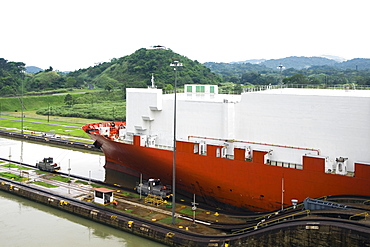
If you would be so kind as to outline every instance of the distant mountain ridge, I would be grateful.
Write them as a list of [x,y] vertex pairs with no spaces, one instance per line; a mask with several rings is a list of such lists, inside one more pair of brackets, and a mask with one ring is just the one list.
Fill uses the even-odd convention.
[[26,73],[37,73],[41,71],[42,71],[44,70],[40,68],[35,66],[26,66],[25,69],[26,69]]
[[[365,70],[370,69],[370,59],[366,58],[357,58],[349,60],[336,56],[327,55],[323,55],[317,57],[293,56],[277,59],[251,59],[243,61],[239,61],[227,63],[207,62],[203,63],[206,67],[210,68],[212,64],[222,64],[226,65],[239,64],[250,64],[258,66],[253,66],[255,70],[259,70],[258,65],[267,68],[274,69],[281,65],[286,69],[291,68],[298,69],[302,69],[309,68],[313,66],[329,66],[338,69],[348,69]],[[26,66],[26,73],[37,73],[44,70],[36,66]],[[69,71],[64,73],[69,73]]]
[[308,68],[312,66],[334,66],[335,63],[337,63],[336,61],[331,59],[320,57],[301,57],[291,56],[293,57],[289,57],[278,59],[274,59],[266,60],[259,65],[263,65],[270,68],[276,68],[281,65],[285,67],[286,68],[290,68],[301,69]]
[[[286,69],[291,68],[298,69],[302,69],[309,68],[315,66],[329,66],[338,69],[345,69],[366,70],[370,69],[370,59],[364,58],[357,58],[349,60],[345,60],[339,57],[331,56],[326,55],[321,57],[308,57],[300,56],[302,57],[293,56],[284,58],[276,59],[271,59],[267,60],[263,59],[254,59],[237,62],[232,62],[228,64],[251,64],[258,65],[272,69],[277,69],[278,66],[282,65]],[[207,62],[204,65],[211,64]]]

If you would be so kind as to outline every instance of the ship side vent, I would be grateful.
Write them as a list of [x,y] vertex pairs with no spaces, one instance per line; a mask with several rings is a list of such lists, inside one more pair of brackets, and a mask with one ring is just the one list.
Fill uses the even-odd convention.
[[155,147],[156,143],[157,135],[150,135],[152,136],[148,136],[147,141],[147,145],[150,147]]
[[202,141],[201,141],[199,146],[200,150],[199,149],[199,154],[204,155],[206,155],[206,149],[207,151],[206,142]]
[[119,139],[121,140],[125,139],[127,130],[123,128],[122,128],[120,129],[119,130]]
[[344,175],[347,174],[347,170],[348,158],[340,157],[338,158],[336,158],[336,163],[335,167],[336,171],[336,174]]
[[218,147],[216,149],[216,157],[221,157],[221,149],[222,148]]
[[335,167],[333,165],[333,160],[330,160],[328,156],[326,157],[325,158],[325,169],[326,173],[332,173],[335,169]]
[[250,146],[247,146],[245,149],[245,160],[252,160],[252,150]]
[[145,135],[136,135],[139,139],[139,144],[138,142],[139,146],[147,146],[147,136]]
[[223,158],[227,158],[227,147],[223,147],[222,149],[221,147],[221,157]]

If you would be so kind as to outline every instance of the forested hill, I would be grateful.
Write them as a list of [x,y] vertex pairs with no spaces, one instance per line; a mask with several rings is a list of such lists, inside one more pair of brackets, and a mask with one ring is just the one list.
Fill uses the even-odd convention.
[[[186,57],[178,54],[169,49],[148,49],[142,48],[130,55],[99,64],[95,66],[68,73],[54,71],[52,67],[42,71],[34,71],[26,70],[24,63],[16,62],[9,62],[1,57],[0,62],[0,96],[14,96],[19,95],[21,82],[23,82],[23,92],[26,94],[40,94],[41,91],[59,91],[66,90],[70,88],[97,88],[104,89],[108,91],[117,90],[123,90],[125,93],[125,88],[132,87],[146,87],[151,85],[152,74],[157,88],[162,88],[166,90],[172,90],[175,79],[174,69],[169,65],[176,60],[184,65],[178,69],[178,86],[180,87],[186,84],[213,84],[222,82],[221,76],[215,74],[208,68],[197,61],[193,61]],[[31,66],[27,69],[36,69]]]
[[153,73],[155,82],[158,88],[164,88],[169,85],[173,85],[174,81],[174,71],[170,64],[176,60],[182,63],[184,66],[178,69],[178,85],[181,86],[185,84],[212,84],[221,82],[221,78],[215,74],[208,68],[197,61],[191,60],[184,56],[178,54],[169,49],[148,49],[142,48],[130,55],[117,59],[113,59],[109,62],[103,63],[86,69],[82,69],[69,73],[68,76],[76,78],[77,81],[81,80],[101,88],[107,88],[111,87],[115,88],[140,87],[146,87],[151,85],[151,78]]
[[[146,87],[151,85],[152,74],[157,87],[169,91],[173,90],[175,76],[173,68],[169,64],[177,60],[184,65],[178,69],[178,86],[181,87],[185,84],[226,84],[233,83],[247,86],[254,85],[274,85],[282,82],[293,84],[347,84],[370,85],[370,59],[359,58],[341,62],[325,58],[313,57],[290,57],[281,59],[257,61],[259,64],[247,63],[218,63],[210,62],[202,64],[176,53],[169,49],[148,49],[142,48],[129,55],[106,62],[87,68],[68,73],[54,71],[52,67],[46,70],[30,73],[23,62],[12,62],[0,57],[0,97],[7,96],[17,96],[21,93],[33,95],[44,93],[66,92],[72,88],[91,88],[104,89],[108,91],[113,91],[121,90],[125,93],[125,88],[134,87]],[[276,68],[282,64],[283,69]]]
[[21,62],[10,62],[3,58],[0,58],[0,95],[19,95],[20,93],[20,86],[22,81],[24,77],[23,71],[25,70],[24,65],[25,67],[25,64]]
[[292,68],[298,70],[303,69],[307,69],[311,67],[316,67],[321,66],[330,67],[334,69],[342,69],[365,70],[370,70],[370,59],[362,58],[358,58],[341,62],[338,62],[335,60],[322,57],[302,57],[293,56],[285,58],[264,60],[248,60],[240,62],[228,63],[220,63],[208,62],[204,64],[214,72],[227,71],[232,72],[236,68],[241,69],[245,69],[249,71],[262,71],[267,69],[278,70],[278,66],[282,65],[284,69]]
[[[339,62],[330,59],[317,57],[286,57],[288,58],[258,61],[258,65],[246,62],[224,63],[207,62],[204,65],[211,69],[211,71],[221,76],[223,81],[241,84],[266,85],[270,84],[274,85],[282,81],[285,83],[294,84],[337,84],[354,83],[360,85],[370,85],[370,59],[360,58]],[[280,64],[282,66],[280,71]]]
[[286,68],[302,69],[311,67],[312,66],[334,66],[337,62],[334,60],[326,58],[320,57],[301,57],[291,56],[293,57],[289,57],[278,59],[274,59],[266,60],[260,64],[270,68],[276,69],[278,65],[282,65]]

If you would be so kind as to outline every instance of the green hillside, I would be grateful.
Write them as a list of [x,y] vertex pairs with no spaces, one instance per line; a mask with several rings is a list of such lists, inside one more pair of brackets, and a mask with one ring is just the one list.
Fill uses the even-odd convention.
[[[48,104],[51,106],[56,106],[65,105],[64,101],[65,95],[52,95],[54,96],[48,95],[42,95],[38,96],[28,96],[23,98],[24,105],[25,109],[24,110],[26,111],[35,110],[39,109],[41,105],[48,106]],[[20,112],[21,110],[21,104],[20,97],[10,97],[8,98],[0,98],[0,100],[1,108],[2,112],[8,111],[9,112]]]
[[118,59],[114,59],[110,62],[103,63],[95,66],[69,73],[68,76],[73,77],[78,81],[82,80],[97,87],[105,89],[118,88],[124,89],[128,87],[145,87],[150,86],[152,73],[158,88],[164,88],[169,85],[173,85],[174,81],[174,72],[172,67],[170,67],[170,63],[177,60],[183,64],[183,67],[179,68],[178,85],[181,86],[185,84],[213,84],[221,82],[221,78],[213,73],[206,67],[197,61],[191,60],[184,56],[178,54],[169,49],[148,49],[142,48],[130,55]]

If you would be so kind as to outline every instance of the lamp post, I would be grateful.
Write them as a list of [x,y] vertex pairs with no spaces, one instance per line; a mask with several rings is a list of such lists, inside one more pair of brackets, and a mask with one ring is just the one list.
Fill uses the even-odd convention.
[[50,103],[48,103],[48,115],[47,115],[48,117],[47,120],[49,124],[50,112]]
[[21,133],[23,138],[24,130],[24,125],[23,127],[24,121],[24,106],[23,99],[24,81],[25,77],[24,75],[24,71],[22,71],[22,75],[21,88]]
[[283,84],[282,79],[282,71],[285,67],[284,66],[280,64],[277,68],[280,70],[280,84]]
[[174,126],[173,145],[173,161],[172,180],[172,223],[174,226],[175,222],[175,193],[176,173],[176,105],[177,99],[176,95],[177,87],[177,67],[181,67],[182,63],[177,62],[179,61],[175,61],[169,65],[174,68],[175,75],[174,90]]

